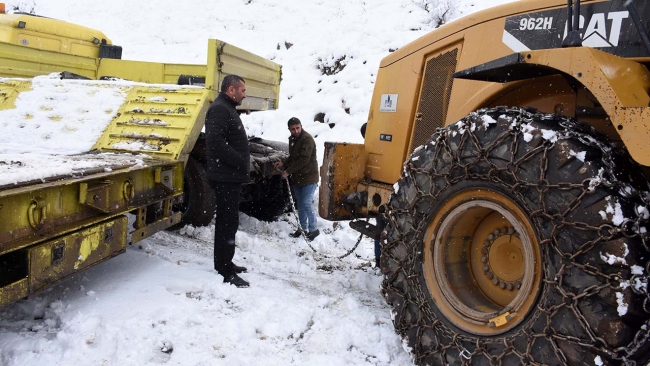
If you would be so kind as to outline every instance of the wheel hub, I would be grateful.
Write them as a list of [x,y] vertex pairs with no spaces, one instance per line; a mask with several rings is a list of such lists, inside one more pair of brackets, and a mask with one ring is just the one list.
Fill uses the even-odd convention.
[[512,227],[506,227],[502,229],[497,229],[486,238],[483,242],[483,247],[481,251],[482,256],[480,260],[484,264],[482,269],[485,277],[498,287],[510,291],[521,289],[521,280],[524,274],[524,257],[522,251],[522,242],[518,235]]
[[541,255],[535,232],[524,211],[507,196],[484,189],[476,189],[457,193],[445,202],[435,214],[425,236],[425,251],[423,266],[427,286],[438,308],[448,320],[465,331],[479,335],[491,335],[503,333],[520,323],[533,307],[540,290],[541,278]]

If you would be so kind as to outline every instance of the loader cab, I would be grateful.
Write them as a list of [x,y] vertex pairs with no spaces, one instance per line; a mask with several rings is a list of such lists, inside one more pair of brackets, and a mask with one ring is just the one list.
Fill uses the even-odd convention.
[[0,44],[5,43],[41,50],[92,58],[121,58],[121,47],[113,45],[104,33],[93,29],[50,18],[24,13],[7,14],[4,3],[0,3]]

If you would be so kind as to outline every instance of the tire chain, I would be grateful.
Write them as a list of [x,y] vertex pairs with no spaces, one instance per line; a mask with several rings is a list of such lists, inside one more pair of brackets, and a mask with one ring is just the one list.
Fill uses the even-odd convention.
[[[400,236],[382,240],[382,272],[386,275],[382,285],[382,292],[390,303],[390,291],[400,293],[404,292],[391,285],[401,274],[418,284],[409,286],[413,290],[412,294],[404,293],[404,303],[401,309],[402,314],[395,314],[395,319],[402,318],[409,306],[414,306],[429,319],[428,324],[419,318],[417,334],[408,334],[413,328],[408,324],[399,324],[395,321],[396,332],[404,336],[417,338],[411,343],[418,347],[432,338],[437,344],[429,351],[417,350],[413,352],[415,364],[421,364],[431,356],[442,364],[447,364],[448,354],[452,359],[457,355],[463,365],[473,364],[472,358],[485,358],[492,365],[510,364],[511,357],[517,357],[521,364],[540,365],[531,352],[532,344],[537,337],[553,337],[554,341],[549,341],[559,362],[566,364],[567,358],[558,346],[559,342],[576,342],[625,365],[636,365],[632,358],[638,357],[650,341],[650,320],[646,320],[636,333],[633,340],[626,346],[613,349],[607,347],[605,341],[598,337],[578,308],[576,303],[580,298],[590,296],[605,288],[620,289],[622,281],[619,273],[611,274],[602,273],[595,267],[573,261],[576,257],[589,251],[600,241],[610,239],[620,233],[629,238],[640,238],[646,250],[650,252],[650,237],[648,232],[640,233],[649,220],[639,211],[634,219],[627,219],[618,227],[606,224],[596,227],[583,223],[566,221],[565,216],[578,205],[582,198],[599,185],[622,192],[625,197],[630,197],[650,208],[650,195],[645,191],[639,190],[601,170],[599,179],[587,179],[580,184],[562,183],[553,185],[542,179],[533,185],[517,180],[513,187],[513,193],[518,185],[543,186],[545,191],[551,188],[562,190],[581,190],[562,215],[549,215],[545,209],[535,210],[524,204],[534,221],[544,219],[555,223],[554,233],[559,225],[595,231],[601,234],[599,239],[585,243],[576,253],[565,253],[549,239],[539,241],[542,250],[559,252],[575,266],[589,274],[606,278],[605,284],[601,286],[592,286],[577,295],[567,293],[561,286],[563,266],[557,274],[558,280],[551,277],[548,266],[544,266],[544,285],[540,300],[546,296],[552,286],[571,301],[546,309],[538,306],[538,312],[532,314],[533,318],[515,334],[492,338],[470,337],[454,331],[433,312],[425,295],[426,284],[420,282],[417,258],[421,257],[420,248],[414,245],[404,259],[397,258],[391,251],[408,240],[406,236],[421,238],[426,230],[426,225],[421,225],[406,233],[395,233]],[[481,151],[481,156],[487,156],[486,152],[510,140],[512,149],[508,167],[515,170],[519,162],[514,160],[522,132],[522,124],[539,120],[548,121],[557,121],[562,130],[557,132],[559,140],[572,138],[602,151],[602,163],[612,171],[616,160],[615,153],[611,146],[594,137],[596,131],[589,126],[559,116],[542,114],[533,110],[500,107],[496,109],[482,110],[473,113],[456,124],[457,131],[448,128],[438,129],[427,144],[439,144],[456,161],[460,160],[447,143],[448,133],[463,133],[459,147],[471,139]],[[580,339],[556,333],[548,334],[536,334],[532,327],[542,315],[546,316],[546,330],[552,330],[551,319],[562,307],[569,307],[591,338],[586,344]],[[488,113],[500,117],[504,115],[512,120],[511,128],[486,146],[481,146],[471,124],[483,123],[482,116]],[[465,175],[452,177],[450,173],[438,174],[433,166],[430,171],[416,168],[410,158],[404,165],[403,177],[415,177],[417,173],[447,179],[446,187],[465,179],[485,178],[506,185],[510,185],[498,177],[498,170],[504,170],[493,165],[487,176],[470,173],[471,165],[465,168]],[[643,275],[632,275],[629,283],[640,283],[646,286],[630,287],[638,295],[644,296],[643,309],[650,314],[650,298],[647,288],[650,261],[648,261]],[[547,142],[531,150],[526,156],[543,153],[540,163],[543,176],[548,168],[548,153],[554,144]],[[385,218],[392,228],[398,228],[397,215],[407,215],[413,219],[412,207],[405,209],[390,208]],[[414,183],[418,197],[430,197],[434,203],[444,189],[438,189],[437,193],[424,192]],[[388,262],[388,258],[400,264],[401,269],[391,274],[383,265]],[[515,345],[515,339],[523,334],[530,340],[524,350]],[[491,355],[487,347],[502,348],[501,354]],[[544,195],[540,194],[540,207],[545,208]],[[434,337],[423,338],[426,333],[434,333]],[[417,148],[410,157],[417,154]]]

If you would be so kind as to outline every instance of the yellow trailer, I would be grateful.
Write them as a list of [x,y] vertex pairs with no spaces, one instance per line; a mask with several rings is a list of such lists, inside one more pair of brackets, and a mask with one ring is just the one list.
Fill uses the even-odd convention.
[[[185,65],[121,60],[121,47],[115,45],[101,32],[61,21],[29,15],[0,13],[0,114],[27,126],[34,121],[34,115],[21,111],[20,100],[31,97],[43,98],[38,110],[48,112],[52,123],[64,123],[69,116],[53,114],[53,104],[63,88],[81,88],[86,91],[84,111],[103,111],[105,127],[99,137],[81,136],[92,141],[89,151],[72,155],[40,153],[37,160],[23,161],[20,154],[8,154],[0,145],[0,165],[4,173],[0,183],[0,305],[5,305],[41,290],[71,275],[125,251],[128,238],[134,243],[170,226],[182,224],[205,225],[213,218],[213,194],[205,180],[204,153],[205,143],[201,133],[207,109],[216,96],[221,82],[226,75],[238,74],[246,80],[248,97],[240,107],[242,112],[277,109],[281,74],[280,65],[224,42],[214,39],[208,41],[208,61],[206,65]],[[287,155],[277,143],[252,139],[252,183],[245,188],[246,203],[241,208],[266,219],[272,219],[286,209],[286,192],[282,190],[280,178],[272,175],[272,163]],[[93,95],[103,90],[118,94],[123,101],[116,110],[109,110]],[[46,172],[38,167],[61,161],[80,168],[58,174]],[[133,214],[133,223],[129,224],[127,213]]]

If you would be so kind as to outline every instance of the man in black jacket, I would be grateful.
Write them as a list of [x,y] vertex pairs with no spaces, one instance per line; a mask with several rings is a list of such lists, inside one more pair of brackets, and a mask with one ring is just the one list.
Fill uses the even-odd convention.
[[249,144],[246,132],[236,108],[246,96],[246,88],[244,80],[236,75],[229,75],[224,78],[221,87],[221,91],[216,99],[210,106],[207,113],[205,125],[207,166],[208,178],[215,193],[216,201],[215,207],[216,215],[214,251],[214,266],[216,271],[224,277],[224,282],[240,287],[248,287],[249,283],[240,277],[238,273],[247,272],[246,268],[235,265],[232,261],[235,251],[235,238],[239,223],[239,205],[241,198],[241,184],[249,182],[250,162]]

